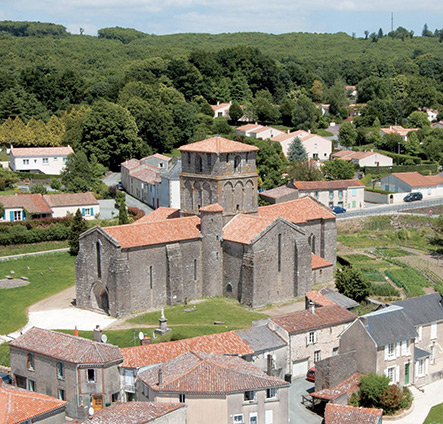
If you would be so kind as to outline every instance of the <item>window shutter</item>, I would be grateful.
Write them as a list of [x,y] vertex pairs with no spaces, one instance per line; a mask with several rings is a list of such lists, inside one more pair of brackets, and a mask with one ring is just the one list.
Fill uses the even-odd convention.
[[82,208],[82,216],[85,216],[85,208]]
[[385,353],[385,360],[388,360],[388,345],[385,345],[384,349]]
[[416,361],[415,364],[415,376],[418,376],[419,374],[419,361]]
[[431,325],[431,339],[433,339],[437,338],[437,323],[433,322]]
[[308,347],[309,343],[309,331],[306,336],[306,344]]
[[93,209],[91,206],[90,212],[91,216],[94,216]]
[[400,342],[397,342],[396,347],[396,356],[397,358],[400,357]]
[[3,216],[3,220],[6,220],[6,211],[5,211]]
[[314,332],[314,343],[317,343],[317,332]]
[[425,363],[425,367],[424,372],[426,376],[428,374],[429,364],[429,358],[426,358]]
[[12,211],[10,211],[10,222],[14,222],[14,212]]
[[396,370],[395,381],[397,383],[399,383],[400,379],[400,366],[396,366]]
[[23,215],[22,213],[23,217],[23,220],[27,219],[26,218],[26,213],[24,209],[23,211]]
[[401,344],[402,345],[401,348],[401,355],[404,356],[406,355],[406,341],[402,341]]
[[385,369],[384,372],[384,374],[387,378],[388,376],[388,369]]
[[418,340],[421,341],[422,339],[422,331],[423,327],[421,325],[418,329]]

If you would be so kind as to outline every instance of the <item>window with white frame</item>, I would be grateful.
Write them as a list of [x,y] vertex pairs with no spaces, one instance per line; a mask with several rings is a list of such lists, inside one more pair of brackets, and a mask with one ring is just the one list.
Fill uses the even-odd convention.
[[23,165],[29,165],[29,159],[23,159]]
[[184,394],[179,394],[179,403],[185,403],[186,399],[186,395]]
[[402,341],[401,347],[402,351],[402,356],[406,356],[410,355],[410,341],[408,340],[404,340],[406,341]]
[[65,391],[62,389],[58,389],[58,399],[61,400],[65,400]]
[[251,412],[249,415],[249,424],[257,424],[258,422],[258,413],[256,412]]
[[64,377],[64,364],[62,362],[58,361],[57,364],[57,378],[59,379],[63,379]]
[[417,376],[423,376],[424,374],[425,367],[424,366],[424,361],[423,359],[419,359],[417,362]]
[[421,341],[422,339],[422,333],[423,327],[421,326],[419,326],[418,331],[418,341]]
[[395,382],[395,367],[391,367],[387,368],[386,376],[392,381],[390,382]]
[[22,219],[22,211],[14,211],[14,221],[21,221]]
[[266,399],[275,399],[277,398],[278,390],[277,388],[270,388],[266,390]]
[[329,198],[333,198],[333,190],[329,190]]
[[256,402],[256,391],[245,391],[244,394],[244,402],[247,403],[251,403]]
[[49,158],[42,158],[42,163],[44,164],[48,164],[49,162]]
[[311,331],[313,332],[309,332],[307,336],[307,343],[308,345],[313,344],[315,344],[317,340],[316,333],[315,331]]
[[322,351],[318,350],[314,352],[314,362],[317,362],[321,360],[321,352]]
[[338,351],[339,349],[340,348],[336,347],[334,348],[333,348],[332,352],[332,356],[336,356],[338,355]]
[[391,343],[387,345],[387,359],[394,359],[395,357],[395,343]]
[[28,353],[27,356],[27,367],[29,370],[33,370],[35,369],[35,365],[34,356],[32,353]]
[[28,380],[28,390],[34,392],[36,391],[36,388],[35,381],[31,380]]
[[89,208],[84,208],[84,216],[91,216],[91,209]]
[[233,415],[233,423],[236,424],[243,424],[244,422],[243,418],[243,414],[237,414]]

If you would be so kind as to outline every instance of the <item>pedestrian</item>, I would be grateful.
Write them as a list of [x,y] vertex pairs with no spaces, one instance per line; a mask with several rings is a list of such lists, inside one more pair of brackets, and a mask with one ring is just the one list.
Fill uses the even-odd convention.
[[431,208],[429,211],[429,217],[432,217],[433,212]]

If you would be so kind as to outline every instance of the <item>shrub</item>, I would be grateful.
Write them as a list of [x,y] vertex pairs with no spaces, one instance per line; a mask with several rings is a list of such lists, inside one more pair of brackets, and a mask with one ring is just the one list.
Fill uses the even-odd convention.
[[38,184],[32,185],[30,190],[32,194],[45,194],[47,193],[47,189],[46,188],[43,184],[39,183]]
[[62,185],[60,180],[58,178],[52,177],[50,183],[50,187],[54,190],[58,191],[60,190]]
[[389,388],[390,379],[386,376],[382,376],[372,373],[366,376],[361,377],[360,382],[360,402],[361,406],[372,408],[376,408],[380,407],[380,402],[382,394]]
[[144,211],[136,207],[128,207],[128,213],[133,220],[134,221],[138,220],[139,219],[145,215]]
[[368,296],[370,287],[368,282],[360,270],[352,267],[345,266],[342,270],[337,270],[335,273],[336,286],[338,291],[346,296],[347,296],[358,302],[362,301]]
[[396,385],[391,385],[381,394],[380,401],[380,405],[383,409],[386,414],[391,414],[398,410],[404,397],[402,390]]

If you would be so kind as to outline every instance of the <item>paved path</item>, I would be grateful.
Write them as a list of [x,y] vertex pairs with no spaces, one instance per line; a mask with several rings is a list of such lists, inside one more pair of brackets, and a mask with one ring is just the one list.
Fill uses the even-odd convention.
[[301,403],[301,396],[303,395],[307,396],[310,392],[314,391],[314,383],[308,381],[304,378],[297,378],[299,379],[294,379],[289,389],[289,414],[290,424],[318,424],[322,423],[323,418],[308,409]]

